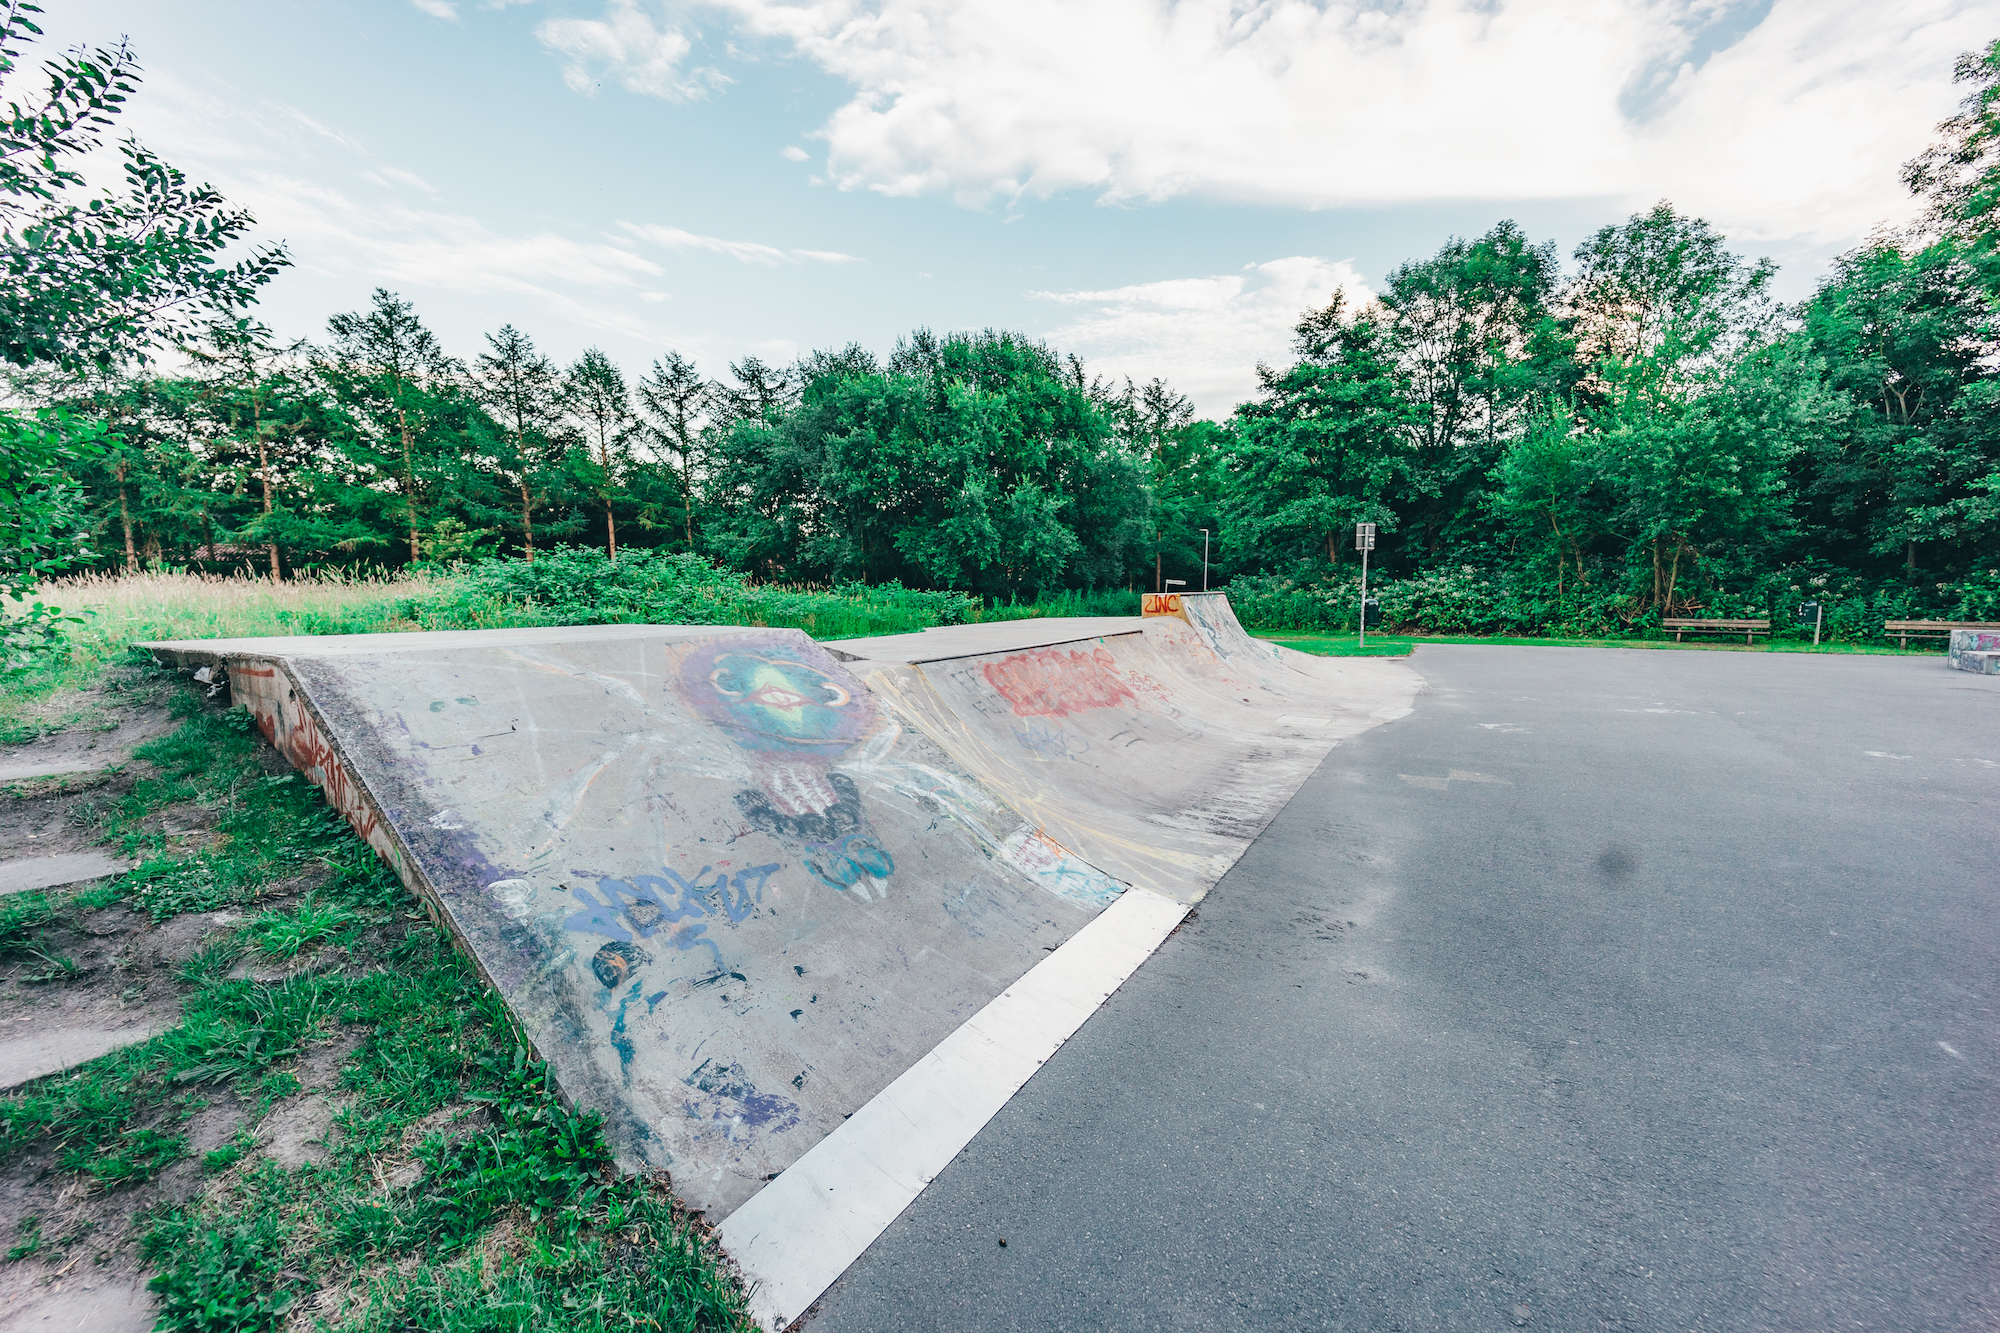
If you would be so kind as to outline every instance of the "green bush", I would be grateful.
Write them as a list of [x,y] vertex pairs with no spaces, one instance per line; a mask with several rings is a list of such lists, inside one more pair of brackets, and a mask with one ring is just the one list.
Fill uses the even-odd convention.
[[908,589],[897,583],[867,586],[852,583],[827,589],[753,585],[744,573],[718,568],[699,556],[643,549],[623,551],[615,562],[597,548],[565,547],[542,552],[532,561],[497,557],[469,565],[403,604],[403,618],[426,629],[488,628],[501,626],[636,623],[683,624],[734,624],[801,629],[821,639],[904,632],[972,619],[979,601],[968,593]]

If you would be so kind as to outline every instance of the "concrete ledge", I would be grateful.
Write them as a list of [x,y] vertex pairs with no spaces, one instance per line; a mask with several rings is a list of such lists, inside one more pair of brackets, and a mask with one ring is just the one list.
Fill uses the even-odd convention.
[[1989,651],[1954,652],[1950,659],[1950,665],[1956,669],[1977,674],[2000,675],[2000,651]]

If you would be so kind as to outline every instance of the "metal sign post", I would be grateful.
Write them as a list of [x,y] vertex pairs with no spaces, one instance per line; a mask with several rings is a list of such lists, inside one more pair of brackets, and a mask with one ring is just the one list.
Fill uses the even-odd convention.
[[1820,645],[1823,622],[1823,605],[1816,601],[1801,604],[1798,609],[1798,619],[1800,623],[1811,622],[1814,626],[1814,636],[1813,643],[1815,647]]
[[1376,525],[1372,523],[1356,523],[1355,549],[1361,553],[1362,562],[1361,585],[1358,622],[1359,626],[1358,645],[1365,647],[1368,602],[1367,593],[1368,558],[1376,543]]
[[1199,530],[1203,533],[1204,541],[1202,589],[1204,593],[1208,591],[1208,577],[1210,542],[1210,529],[1203,528]]

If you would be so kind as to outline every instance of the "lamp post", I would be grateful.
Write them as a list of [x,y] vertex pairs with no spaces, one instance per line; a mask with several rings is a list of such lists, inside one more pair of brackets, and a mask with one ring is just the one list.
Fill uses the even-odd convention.
[[1210,541],[1210,530],[1205,528],[1200,529],[1204,537],[1204,548],[1202,572],[1203,576],[1201,589],[1204,593],[1208,591],[1208,576]]
[[1374,549],[1376,541],[1376,525],[1372,523],[1356,523],[1355,548],[1361,554],[1362,564],[1360,599],[1358,620],[1359,630],[1358,646],[1365,647],[1367,612],[1367,577],[1369,553]]

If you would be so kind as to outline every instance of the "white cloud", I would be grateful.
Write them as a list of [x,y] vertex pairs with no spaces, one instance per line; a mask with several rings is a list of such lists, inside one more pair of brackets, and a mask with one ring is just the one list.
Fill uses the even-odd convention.
[[757,242],[737,241],[692,233],[682,229],[653,224],[637,224],[626,222],[618,225],[633,235],[681,253],[706,252],[721,254],[743,263],[771,267],[804,261],[835,264],[866,263],[861,258],[843,253],[808,249],[786,250]]
[[544,47],[563,59],[563,80],[574,91],[591,94],[602,81],[614,81],[629,91],[680,102],[699,98],[726,79],[713,69],[682,70],[682,64],[693,49],[690,40],[677,29],[658,27],[635,0],[611,0],[601,19],[551,18],[538,25],[535,35]]
[[1599,199],[1643,205],[1662,195],[1746,235],[1846,241],[1906,207],[1895,171],[1954,103],[1950,60],[1989,39],[1993,11],[1981,0],[1777,0],[1758,22],[1755,0],[1419,0],[1396,6],[1363,0],[714,0],[750,31],[787,42],[856,90],[823,127],[834,183],[899,196],[946,192],[971,205],[1087,190],[1109,200],[1158,200],[1189,194],[1312,208],[1471,199]]
[[1151,282],[1102,291],[1034,292],[1031,296],[1075,309],[1076,313],[1046,335],[1056,345],[1082,354],[1095,372],[1144,380],[1157,375],[1194,399],[1200,413],[1220,417],[1254,391],[1256,363],[1286,360],[1293,329],[1304,311],[1324,306],[1339,288],[1357,305],[1373,300],[1373,294],[1348,262],[1297,256],[1247,266],[1241,273]]
[[[140,138],[215,183],[232,202],[254,210],[259,241],[285,240],[300,269],[383,286],[522,297],[586,329],[613,332],[658,344],[662,332],[606,298],[647,286],[664,274],[659,264],[620,245],[545,231],[506,235],[465,214],[408,206],[389,186],[393,181],[436,193],[420,176],[376,159],[361,143],[284,105],[251,102],[224,88],[196,90],[165,73],[153,73],[132,118]],[[354,175],[324,169],[338,160],[328,143],[350,153]],[[339,177],[377,186],[358,195],[328,182]],[[312,180],[299,174],[301,163],[322,168]]]
[[417,189],[435,197],[438,193],[437,189],[415,173],[396,167],[385,165],[378,165],[373,170],[362,173],[364,177],[384,185],[395,184]]
[[809,154],[797,146],[787,146],[781,150],[781,156],[788,161],[801,163],[809,160]]
[[443,20],[455,21],[458,17],[456,6],[448,0],[411,0],[412,6],[426,15]]

